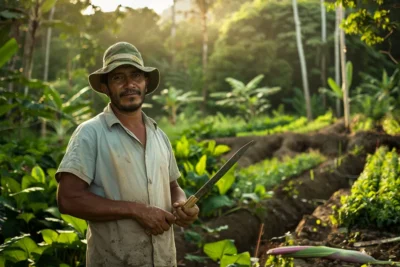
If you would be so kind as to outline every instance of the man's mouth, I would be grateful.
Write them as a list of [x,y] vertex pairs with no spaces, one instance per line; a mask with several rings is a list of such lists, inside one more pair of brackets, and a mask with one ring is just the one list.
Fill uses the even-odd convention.
[[122,97],[135,95],[139,95],[140,97],[141,93],[139,90],[129,90],[127,91],[126,91],[119,95]]

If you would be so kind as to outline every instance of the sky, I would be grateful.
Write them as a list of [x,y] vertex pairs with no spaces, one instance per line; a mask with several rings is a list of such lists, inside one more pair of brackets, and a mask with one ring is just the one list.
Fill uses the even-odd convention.
[[91,0],[92,4],[93,4],[100,7],[101,8],[103,12],[114,11],[118,5],[126,6],[134,8],[140,8],[147,7],[153,9],[156,13],[160,14],[166,9],[172,5],[173,1],[174,0]]

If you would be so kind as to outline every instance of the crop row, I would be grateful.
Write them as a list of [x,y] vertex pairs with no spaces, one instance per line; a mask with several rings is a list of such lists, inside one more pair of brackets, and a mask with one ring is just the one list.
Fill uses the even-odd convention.
[[363,227],[371,227],[381,229],[392,227],[398,227],[400,220],[400,171],[399,156],[396,150],[389,151],[388,148],[383,146],[378,149],[374,154],[369,156],[364,169],[357,180],[353,185],[351,189],[351,194],[343,199],[343,204],[338,213],[340,223],[350,228],[354,226]]

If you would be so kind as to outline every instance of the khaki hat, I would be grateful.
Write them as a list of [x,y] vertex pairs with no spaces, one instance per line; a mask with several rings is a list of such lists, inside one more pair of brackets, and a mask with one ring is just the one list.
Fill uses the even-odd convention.
[[118,42],[107,49],[104,54],[103,59],[103,67],[89,75],[89,81],[91,88],[98,92],[106,94],[107,93],[101,90],[101,80],[103,75],[108,73],[120,66],[125,65],[131,65],[147,73],[148,73],[149,81],[147,85],[147,93],[145,94],[150,94],[156,90],[159,85],[160,75],[158,69],[151,67],[145,67],[142,57],[140,53],[136,47],[129,43],[125,42]]

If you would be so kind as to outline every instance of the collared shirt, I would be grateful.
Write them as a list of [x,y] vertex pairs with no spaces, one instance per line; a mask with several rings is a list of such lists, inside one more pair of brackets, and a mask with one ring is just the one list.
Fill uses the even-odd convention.
[[[152,119],[143,114],[146,131],[146,144],[145,148],[131,131],[124,127],[113,112],[109,104],[102,113],[78,126],[71,138],[57,173],[66,172],[72,173],[89,184],[90,191],[99,196],[114,200],[132,201],[152,205],[171,212],[172,206],[170,192],[170,182],[176,180],[180,175],[170,142],[165,134]],[[126,219],[117,221],[99,222],[89,221],[87,235],[87,267],[110,266],[116,267],[123,266],[176,266],[176,256],[174,236],[172,227],[161,235],[153,236],[148,236],[142,227],[134,219]]]

